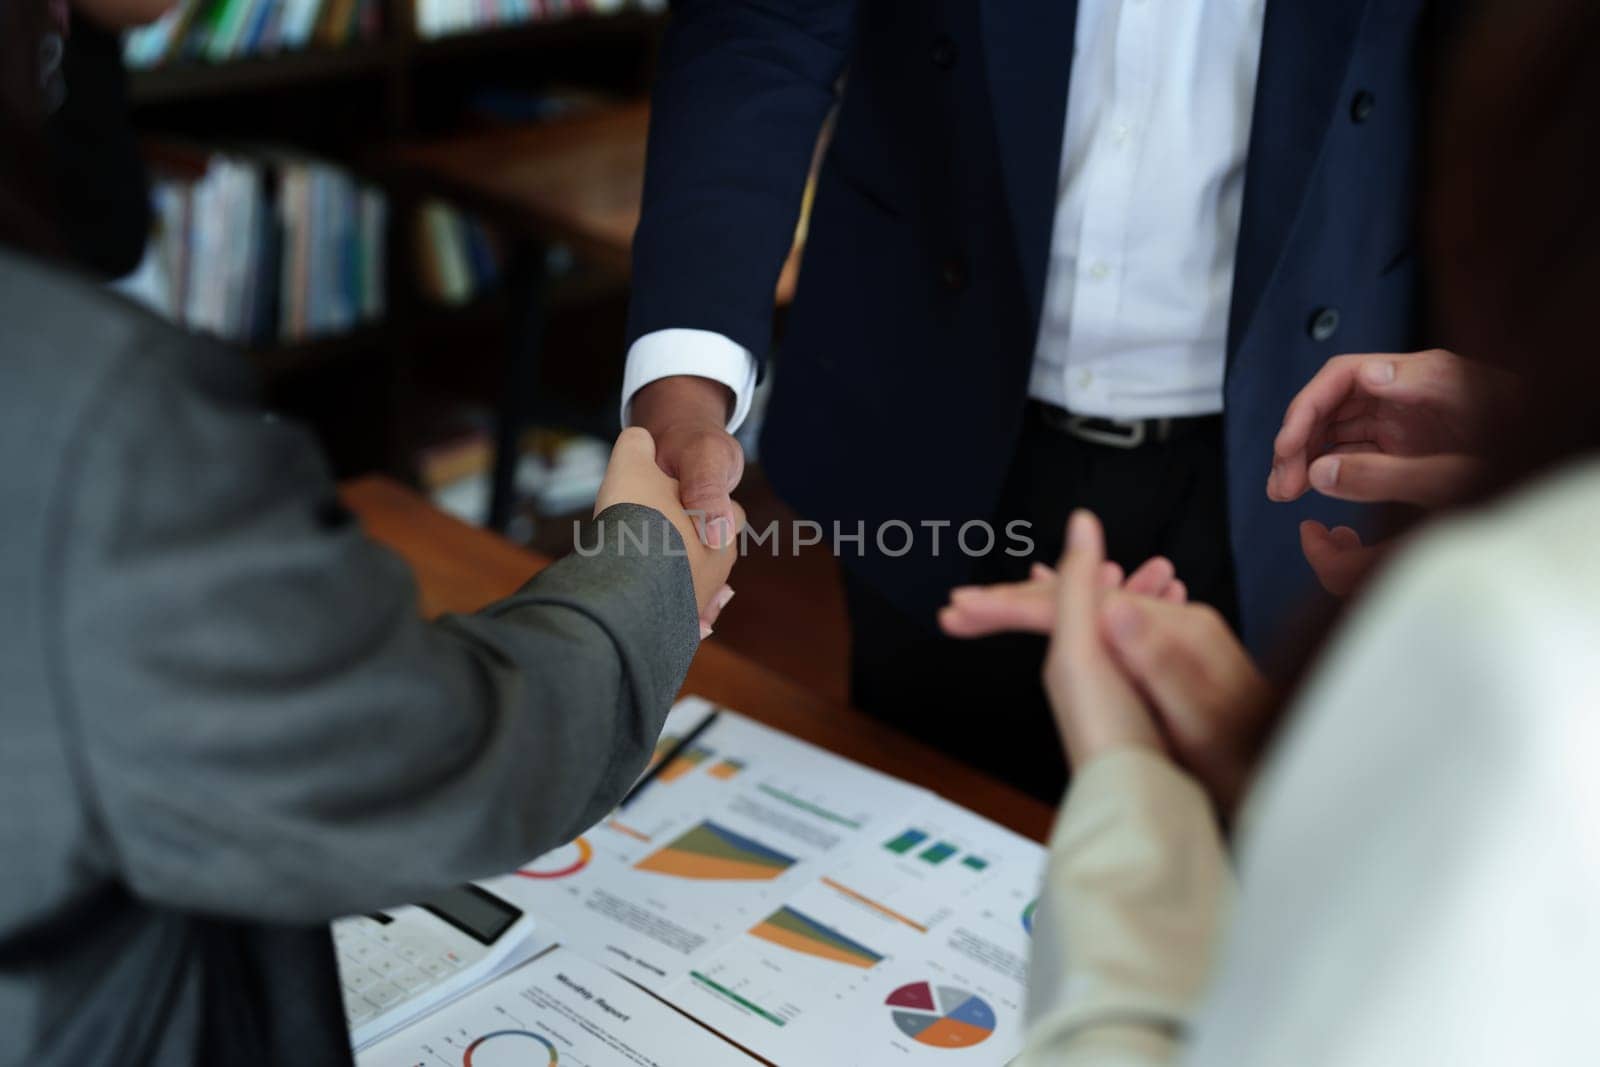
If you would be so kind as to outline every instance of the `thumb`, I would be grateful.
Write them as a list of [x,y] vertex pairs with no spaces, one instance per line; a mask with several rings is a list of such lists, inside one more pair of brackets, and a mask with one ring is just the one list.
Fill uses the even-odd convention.
[[611,455],[611,463],[654,462],[656,454],[655,441],[649,432],[640,427],[633,426],[622,430],[614,444]]
[[1065,551],[1057,568],[1059,579],[1056,595],[1056,638],[1068,655],[1079,662],[1089,661],[1098,638],[1094,619],[1103,590],[1099,586],[1098,577],[1105,554],[1103,529],[1097,517],[1087,510],[1079,509],[1069,517]]
[[657,478],[662,476],[656,472],[654,438],[646,431],[637,427],[631,427],[623,430],[614,443],[603,479],[596,496],[594,514],[598,514],[614,504],[635,498],[641,475]]
[[720,447],[714,442],[703,442],[688,450],[678,458],[677,471],[681,501],[687,511],[694,515],[702,539],[710,548],[721,548],[731,543],[742,521],[742,511],[737,511],[729,493],[738,480],[740,461],[736,453],[737,445],[730,439],[732,450]]

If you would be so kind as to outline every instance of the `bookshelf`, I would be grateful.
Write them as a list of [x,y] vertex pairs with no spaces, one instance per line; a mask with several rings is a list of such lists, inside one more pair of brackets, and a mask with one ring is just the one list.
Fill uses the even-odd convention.
[[[159,166],[169,145],[229,151],[280,145],[337,164],[386,189],[389,201],[383,272],[389,297],[386,315],[340,333],[258,344],[248,352],[267,377],[274,399],[287,398],[284,410],[310,419],[326,443],[345,437],[385,443],[380,469],[412,479],[419,442],[410,431],[419,423],[418,364],[426,349],[465,324],[481,335],[485,321],[504,317],[505,293],[491,290],[468,307],[447,307],[419,297],[419,250],[415,222],[421,205],[410,190],[390,187],[384,169],[371,166],[396,141],[450,134],[478,123],[471,102],[485,90],[539,91],[556,87],[621,98],[639,96],[649,84],[664,14],[645,10],[590,11],[588,0],[564,4],[560,14],[429,37],[418,34],[412,0],[380,0],[376,33],[353,37],[341,46],[279,51],[216,62],[185,59],[129,71],[128,94],[132,115]],[[335,449],[333,459],[340,475],[372,469],[372,455],[344,461]],[[548,4],[562,0],[500,0],[500,4]],[[485,358],[492,362],[500,353],[491,343]]]
[[181,103],[200,99],[357,78],[383,76],[401,60],[401,49],[392,41],[359,42],[340,49],[313,49],[270,56],[246,58],[217,64],[179,63],[133,72],[130,81],[130,98],[136,112],[152,104]]
[[[130,72],[129,97],[137,117],[156,109],[219,98],[306,88],[321,88],[339,81],[375,80],[405,84],[426,69],[458,60],[502,59],[520,53],[526,58],[550,59],[549,50],[576,47],[588,51],[623,45],[645,60],[643,65],[633,61],[630,90],[641,88],[665,17],[661,13],[639,9],[602,13],[579,11],[429,37],[417,34],[410,0],[380,0],[384,14],[379,37],[332,48],[318,46],[218,62],[179,60]],[[407,116],[396,116],[404,126]]]

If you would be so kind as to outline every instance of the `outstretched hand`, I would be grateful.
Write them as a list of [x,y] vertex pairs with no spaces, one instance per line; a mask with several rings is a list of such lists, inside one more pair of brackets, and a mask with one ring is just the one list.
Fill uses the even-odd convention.
[[737,503],[731,503],[730,532],[724,547],[712,548],[703,542],[699,518],[687,511],[681,501],[679,483],[659,469],[655,443],[644,429],[633,427],[623,430],[615,444],[595,505],[595,515],[618,503],[631,503],[654,509],[671,521],[683,540],[693,579],[702,637],[709,636],[717,617],[734,594],[727,581],[737,554],[737,531],[743,526],[744,513]]

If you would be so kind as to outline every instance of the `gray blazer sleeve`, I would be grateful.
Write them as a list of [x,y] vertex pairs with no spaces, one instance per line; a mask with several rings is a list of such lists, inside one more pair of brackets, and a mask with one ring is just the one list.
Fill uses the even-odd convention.
[[600,552],[558,562],[508,599],[471,616],[419,621],[415,588],[404,563],[370,541],[340,507],[314,441],[302,429],[262,417],[235,354],[153,329],[98,393],[55,509],[56,553],[42,577],[55,612],[45,637],[63,723],[79,756],[83,790],[102,830],[103,854],[87,858],[152,902],[211,913],[268,920],[313,920],[405,901],[452,883],[504,871],[569,838],[604,814],[641,770],[697,645],[696,605],[682,542],[660,513],[626,504],[604,512]]

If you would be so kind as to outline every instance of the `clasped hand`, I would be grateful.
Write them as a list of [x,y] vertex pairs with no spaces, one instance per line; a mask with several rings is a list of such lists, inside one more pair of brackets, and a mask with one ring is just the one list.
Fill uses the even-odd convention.
[[1219,613],[1209,606],[1187,602],[1183,585],[1166,559],[1152,559],[1124,580],[1120,567],[1106,560],[1103,528],[1091,513],[1079,510],[1069,521],[1065,550],[1057,570],[1037,565],[1028,582],[958,589],[940,615],[941,626],[953,636],[972,637],[1017,630],[1051,635],[1043,679],[1070,762],[1076,766],[1117,747],[1136,746],[1167,754],[1192,773],[1224,813],[1232,810],[1248,783],[1272,695],[1269,687]]
[[711,547],[706,536],[706,514],[683,504],[679,481],[660,470],[655,441],[646,430],[634,427],[623,430],[616,442],[595,505],[595,515],[618,503],[633,503],[656,510],[673,523],[683,541],[692,576],[702,638],[709,636],[719,614],[734,594],[727,582],[737,555],[737,534],[744,524],[744,511],[732,501],[717,518],[726,523],[717,547]]

